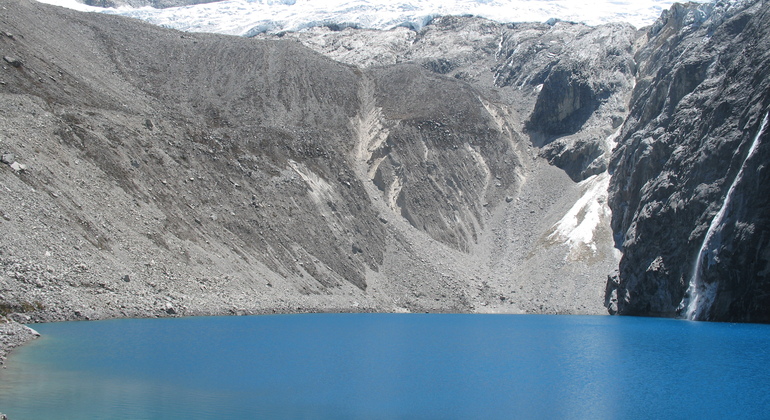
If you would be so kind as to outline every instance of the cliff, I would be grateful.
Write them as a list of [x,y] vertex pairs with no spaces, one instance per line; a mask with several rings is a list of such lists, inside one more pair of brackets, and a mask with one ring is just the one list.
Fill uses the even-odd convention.
[[633,315],[681,316],[702,320],[770,322],[768,262],[770,258],[768,243],[768,162],[770,147],[763,120],[770,109],[768,7],[761,1],[676,5],[647,31],[646,45],[635,54],[639,67],[630,113],[618,138],[618,146],[611,159],[610,205],[613,210],[612,225],[617,246],[624,251],[618,274],[608,282],[607,299],[611,312]]

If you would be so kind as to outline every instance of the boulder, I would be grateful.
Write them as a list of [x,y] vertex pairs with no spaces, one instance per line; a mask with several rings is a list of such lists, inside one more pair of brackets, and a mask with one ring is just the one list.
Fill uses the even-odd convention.
[[16,173],[24,172],[28,169],[27,165],[19,163],[14,161],[14,162],[9,165]]
[[22,61],[18,58],[10,56],[4,56],[3,58],[7,63],[16,68],[18,68],[22,66],[23,65]]

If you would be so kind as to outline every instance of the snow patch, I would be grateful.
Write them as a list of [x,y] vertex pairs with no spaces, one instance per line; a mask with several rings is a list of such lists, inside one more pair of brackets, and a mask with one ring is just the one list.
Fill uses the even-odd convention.
[[548,238],[552,240],[566,244],[570,249],[567,259],[578,260],[588,249],[593,255],[597,250],[595,233],[601,222],[611,217],[611,212],[607,204],[610,175],[605,171],[604,173],[592,176],[578,184],[583,193],[568,212],[553,227],[553,231]]
[[292,160],[289,160],[289,165],[300,177],[308,186],[308,193],[316,204],[321,205],[329,201],[334,201],[333,187],[325,180],[304,166]]

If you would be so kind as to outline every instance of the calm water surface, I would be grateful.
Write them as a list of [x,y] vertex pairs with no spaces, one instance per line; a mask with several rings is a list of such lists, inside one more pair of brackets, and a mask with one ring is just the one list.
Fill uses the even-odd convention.
[[768,418],[770,414],[770,325],[700,323],[677,320],[599,316],[316,314],[310,315],[124,320],[33,325],[44,337],[14,352],[0,375],[0,410],[15,420],[62,419],[352,419],[669,418]]

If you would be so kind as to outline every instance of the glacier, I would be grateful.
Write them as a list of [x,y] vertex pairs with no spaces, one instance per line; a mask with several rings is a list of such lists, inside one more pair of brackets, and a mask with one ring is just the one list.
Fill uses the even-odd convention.
[[352,26],[373,29],[388,29],[400,26],[405,26],[418,30],[436,16],[445,15],[474,15],[503,23],[518,22],[543,22],[553,19],[578,22],[594,25],[616,22],[627,22],[638,28],[652,24],[664,10],[675,2],[668,0],[510,0],[419,0],[389,2],[385,0],[228,0],[210,3],[163,9],[148,7],[134,8],[130,7],[108,8],[91,7],[75,0],[37,0],[41,2],[88,12],[96,12],[122,15],[146,21],[153,24],[190,32],[205,32],[245,36],[263,32],[276,33],[301,30],[310,27],[328,25]]

